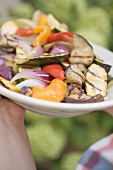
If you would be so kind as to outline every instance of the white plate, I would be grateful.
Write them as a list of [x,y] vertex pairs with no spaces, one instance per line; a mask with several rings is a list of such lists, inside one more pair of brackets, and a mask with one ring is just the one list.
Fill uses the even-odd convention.
[[[107,98],[106,96],[105,101],[98,103],[80,104],[61,103],[52,102],[38,99],[33,98],[25,96],[24,95],[13,92],[1,86],[0,87],[0,94],[12,100],[22,106],[28,110],[33,111],[31,112],[37,113],[43,115],[55,117],[70,117],[88,113],[95,110],[103,110],[113,105],[113,87],[109,88],[108,91]],[[104,60],[106,64],[108,64],[113,65],[113,53],[110,51],[100,46],[93,43],[91,43],[94,49],[95,54],[99,56],[100,58]],[[111,75],[113,75],[113,67],[110,72]]]

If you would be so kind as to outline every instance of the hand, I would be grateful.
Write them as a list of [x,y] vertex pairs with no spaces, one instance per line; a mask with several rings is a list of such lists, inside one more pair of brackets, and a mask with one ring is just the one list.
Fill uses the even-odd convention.
[[24,123],[24,119],[25,109],[14,103],[6,98],[5,98],[1,96],[0,97],[0,111],[1,115],[0,113],[0,119],[1,117],[4,118],[2,117],[7,118],[5,117],[9,118],[10,117],[13,121],[13,119],[17,121],[21,121],[21,123]]
[[36,168],[32,154],[28,138],[24,124],[24,119],[25,109],[14,103],[8,99],[0,97],[0,169],[5,170],[36,170]]

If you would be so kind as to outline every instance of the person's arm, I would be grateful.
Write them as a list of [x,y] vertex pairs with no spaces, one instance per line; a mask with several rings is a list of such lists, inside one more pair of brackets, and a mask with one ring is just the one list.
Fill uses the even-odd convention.
[[0,169],[3,170],[36,170],[35,162],[34,161],[31,150],[28,138],[24,124],[24,118],[25,110],[21,107],[16,104],[5,98],[1,98],[0,96]]

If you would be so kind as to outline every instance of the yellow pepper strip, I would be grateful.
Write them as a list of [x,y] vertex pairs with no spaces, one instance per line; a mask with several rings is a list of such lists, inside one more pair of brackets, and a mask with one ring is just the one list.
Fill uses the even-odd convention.
[[38,20],[38,25],[44,25],[49,27],[48,20],[47,21],[47,16],[45,15],[41,15]]
[[41,25],[40,24],[37,28],[33,29],[33,33],[36,34],[40,34],[38,35],[37,35],[34,41],[33,45],[36,47],[40,45],[41,45],[45,44],[48,38],[52,33],[49,27],[47,26]]

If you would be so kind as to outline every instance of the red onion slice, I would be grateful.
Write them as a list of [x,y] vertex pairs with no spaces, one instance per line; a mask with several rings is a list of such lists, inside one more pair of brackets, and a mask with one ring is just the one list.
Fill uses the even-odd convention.
[[62,45],[59,45],[55,47],[51,50],[50,54],[57,54],[68,53],[69,51],[69,50],[66,46]]
[[25,86],[28,87],[32,87],[36,86],[45,87],[49,85],[50,84],[46,82],[38,79],[31,79],[23,81],[15,86],[17,87],[15,88],[20,89]]
[[41,46],[37,46],[39,47],[33,49],[29,54],[30,55],[33,57],[38,57],[43,55],[44,53],[44,51],[42,47]]
[[5,59],[1,57],[0,60],[0,66],[3,66],[5,63]]
[[29,70],[25,70],[17,74],[11,79],[10,83],[11,83],[17,80],[18,79],[22,78],[26,78],[30,79],[33,78],[31,79],[36,79],[40,78],[44,80],[50,81],[54,78],[52,76],[45,72],[41,70],[27,69]]

